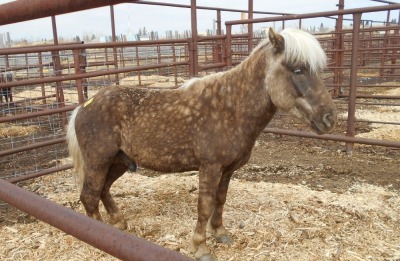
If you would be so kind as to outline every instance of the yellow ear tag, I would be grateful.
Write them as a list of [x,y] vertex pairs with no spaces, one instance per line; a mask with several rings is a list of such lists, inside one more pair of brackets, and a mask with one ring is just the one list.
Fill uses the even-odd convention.
[[90,98],[89,100],[85,102],[84,107],[88,106],[89,104],[93,102],[93,98]]

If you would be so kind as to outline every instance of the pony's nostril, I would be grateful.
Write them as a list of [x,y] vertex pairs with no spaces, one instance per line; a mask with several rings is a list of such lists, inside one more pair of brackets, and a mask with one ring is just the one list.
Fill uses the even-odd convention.
[[323,121],[325,125],[329,128],[332,126],[333,122],[333,118],[331,114],[328,113],[323,116]]

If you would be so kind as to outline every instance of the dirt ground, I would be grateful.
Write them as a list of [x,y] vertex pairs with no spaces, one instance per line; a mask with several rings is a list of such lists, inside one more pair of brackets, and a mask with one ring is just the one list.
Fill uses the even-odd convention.
[[263,134],[259,140],[258,145],[254,149],[253,156],[248,164],[238,171],[237,178],[255,181],[260,181],[290,184],[299,184],[306,185],[315,190],[328,190],[334,192],[343,193],[356,183],[367,183],[379,186],[383,186],[395,190],[400,190],[400,151],[395,149],[356,145],[352,156],[347,155],[344,150],[345,146],[344,143],[305,139],[300,139],[293,137],[273,135],[274,134]]

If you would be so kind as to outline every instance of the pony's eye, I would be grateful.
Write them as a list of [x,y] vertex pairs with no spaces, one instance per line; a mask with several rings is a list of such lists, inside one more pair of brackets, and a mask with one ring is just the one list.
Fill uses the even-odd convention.
[[293,72],[294,74],[298,75],[302,74],[302,70],[300,69],[294,69]]

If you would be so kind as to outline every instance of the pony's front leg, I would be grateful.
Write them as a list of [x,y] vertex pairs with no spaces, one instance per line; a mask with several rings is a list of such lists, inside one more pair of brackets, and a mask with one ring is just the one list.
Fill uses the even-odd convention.
[[227,244],[228,245],[232,245],[233,241],[228,232],[224,226],[222,217],[224,204],[225,204],[230,180],[233,173],[233,170],[228,172],[224,172],[219,183],[218,189],[216,195],[215,205],[213,214],[208,223],[210,232],[215,236],[218,242]]
[[192,240],[192,250],[195,254],[196,258],[202,261],[212,261],[216,259],[210,254],[210,250],[206,243],[206,231],[207,223],[213,211],[215,202],[217,188],[221,178],[222,172],[220,165],[213,165],[201,166],[199,170],[199,185],[198,208],[198,219],[194,234]]

